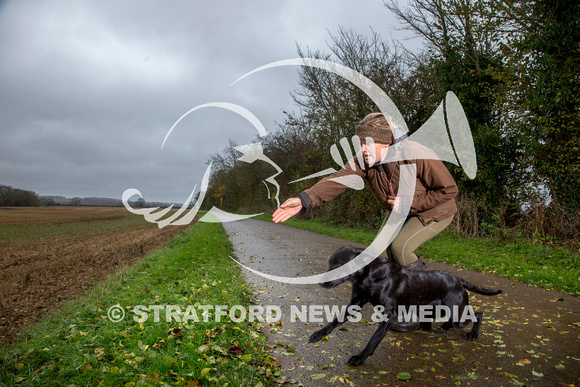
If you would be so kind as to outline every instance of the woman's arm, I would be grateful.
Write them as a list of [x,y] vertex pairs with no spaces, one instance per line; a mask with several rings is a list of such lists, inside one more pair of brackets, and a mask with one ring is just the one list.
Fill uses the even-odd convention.
[[310,188],[304,191],[297,197],[286,200],[273,214],[273,221],[277,223],[282,222],[297,214],[301,211],[307,211],[314,207],[319,206],[325,202],[329,201],[350,187],[335,180],[351,175],[357,175],[363,178],[365,174],[363,170],[355,162],[355,170],[351,167],[350,163],[346,163],[342,169],[323,179]]

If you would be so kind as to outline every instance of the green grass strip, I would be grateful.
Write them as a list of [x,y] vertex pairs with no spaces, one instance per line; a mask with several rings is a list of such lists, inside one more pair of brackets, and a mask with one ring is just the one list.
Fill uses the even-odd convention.
[[[580,296],[580,259],[579,255],[564,249],[529,243],[515,238],[511,240],[501,240],[494,238],[466,238],[451,230],[447,230],[418,249],[417,253],[428,259],[437,261],[472,270],[489,273],[528,284],[573,295]],[[291,218],[282,224],[367,245],[373,241],[377,234],[376,230],[353,228],[329,224],[319,220],[307,220],[296,218]],[[264,215],[257,218],[271,222],[271,216]]]
[[[161,250],[143,259],[129,269],[115,274],[107,281],[98,285],[86,296],[66,304],[49,318],[40,322],[22,334],[20,339],[12,345],[3,348],[0,365],[0,385],[83,385],[87,386],[184,385],[192,386],[203,385],[272,385],[280,374],[278,364],[266,352],[265,338],[260,332],[260,323],[246,318],[238,322],[232,321],[228,312],[217,321],[215,309],[209,309],[205,318],[202,310],[209,305],[241,306],[247,309],[253,304],[252,297],[236,264],[229,257],[231,246],[221,224],[197,223],[176,237]],[[109,307],[119,305],[126,315],[121,322],[112,322],[108,316]],[[180,306],[182,314],[169,316],[167,306]],[[233,320],[240,320],[241,314],[236,314]],[[156,313],[157,305],[163,308]]]

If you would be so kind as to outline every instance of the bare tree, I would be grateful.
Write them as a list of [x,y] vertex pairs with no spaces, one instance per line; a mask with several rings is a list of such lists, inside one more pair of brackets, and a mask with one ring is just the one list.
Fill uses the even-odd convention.
[[427,41],[433,54],[448,59],[459,51],[463,60],[468,60],[473,63],[476,69],[481,69],[481,55],[495,55],[505,41],[505,34],[507,27],[505,13],[499,11],[496,5],[497,0],[412,0],[405,9],[395,0],[384,1],[384,5],[404,23],[403,29],[410,30]]

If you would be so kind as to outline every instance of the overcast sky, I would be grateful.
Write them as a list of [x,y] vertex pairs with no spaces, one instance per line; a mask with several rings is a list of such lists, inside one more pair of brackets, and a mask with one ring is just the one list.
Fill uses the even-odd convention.
[[56,1],[18,0],[0,2],[0,184],[34,191],[41,195],[120,197],[127,188],[139,189],[147,201],[184,202],[195,185],[200,184],[209,155],[221,152],[230,138],[242,145],[256,139],[257,130],[241,116],[224,109],[208,108],[195,111],[176,126],[162,150],[161,145],[170,127],[188,110],[198,105],[213,102],[227,102],[240,105],[253,113],[270,133],[276,130],[275,123],[285,120],[281,110],[296,111],[289,93],[296,88],[298,68],[289,67],[270,69],[252,75],[231,86],[232,82],[249,71],[272,62],[297,57],[297,47],[328,51],[326,41],[342,27],[369,35],[372,28],[386,39],[395,39],[412,48],[419,48],[421,41],[405,39],[410,33],[397,31],[398,22],[379,0],[239,1]]

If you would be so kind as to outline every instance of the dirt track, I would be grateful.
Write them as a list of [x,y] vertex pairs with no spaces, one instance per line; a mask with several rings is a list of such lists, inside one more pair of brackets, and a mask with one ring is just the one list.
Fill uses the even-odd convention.
[[[361,351],[376,328],[372,323],[372,306],[363,307],[363,318],[369,322],[347,323],[329,335],[328,340],[313,344],[307,343],[307,338],[323,324],[291,321],[292,310],[313,305],[345,305],[350,297],[350,285],[344,284],[333,290],[327,290],[315,285],[292,285],[270,281],[248,272],[247,279],[255,291],[257,303],[279,307],[283,313],[280,323],[272,323],[265,329],[274,354],[280,359],[283,374],[294,383],[301,383],[307,386],[348,385],[356,386],[407,385],[427,386],[434,385],[506,386],[513,385],[542,386],[580,386],[580,299],[486,274],[459,269],[442,263],[429,262],[429,269],[447,270],[479,286],[504,289],[504,294],[488,297],[470,293],[470,303],[474,309],[484,311],[484,320],[479,339],[474,342],[464,341],[460,332],[455,330],[405,333],[389,332],[374,354],[358,367],[347,367],[345,363],[350,356]],[[306,276],[326,271],[328,257],[338,248],[346,244],[357,245],[346,241],[284,226],[256,220],[248,220],[224,224],[238,257],[243,264],[266,273],[282,276]],[[398,379],[406,372],[413,378],[408,382]]]

